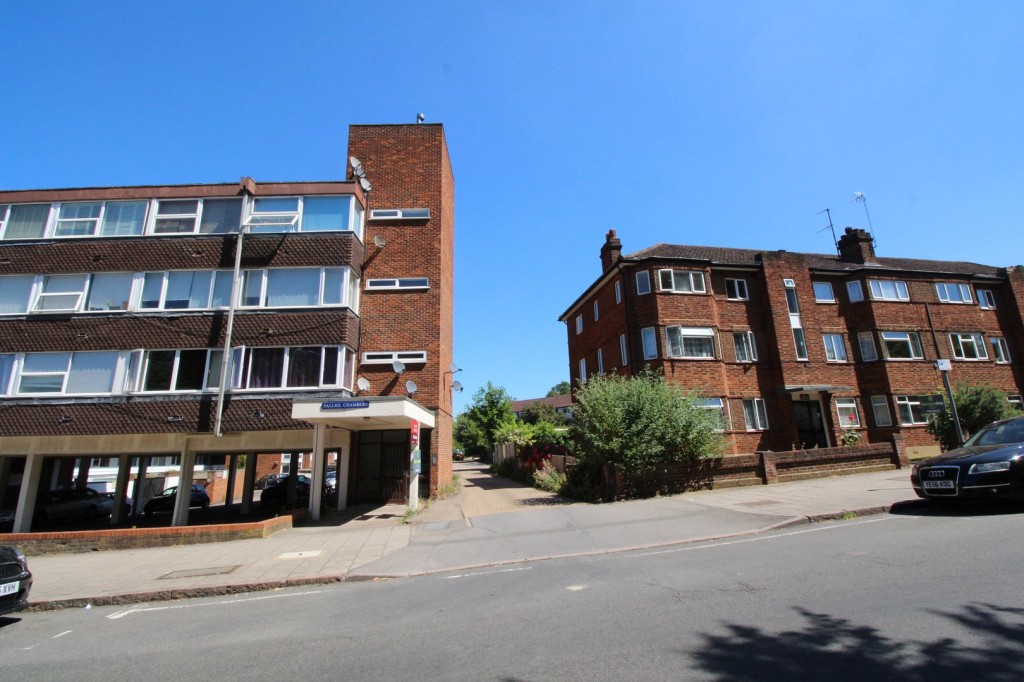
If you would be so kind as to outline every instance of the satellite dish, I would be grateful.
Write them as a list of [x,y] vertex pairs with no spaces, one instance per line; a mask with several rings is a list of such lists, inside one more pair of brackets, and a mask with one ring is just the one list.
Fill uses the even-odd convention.
[[356,177],[366,177],[368,172],[362,169],[362,163],[358,162],[360,161],[354,157],[348,157],[348,163],[352,168],[352,174]]
[[400,374],[405,371],[405,364],[398,360],[393,360],[392,366],[395,372]]
[[370,382],[364,377],[360,377],[357,381],[357,386],[360,391],[365,391],[369,390],[370,386]]
[[405,385],[407,391],[411,396],[417,392],[417,386],[415,382],[411,380],[408,380]]
[[359,184],[364,192],[369,192],[372,190],[372,186],[370,182],[364,177],[359,177]]
[[383,237],[379,235],[376,235],[373,240],[378,249],[382,249],[385,247],[386,243]]
[[456,391],[457,392],[462,392],[463,388],[462,384],[458,381],[454,381],[451,386],[452,390]]
[[456,363],[452,362],[450,366],[450,372],[453,374],[459,371],[460,371]]

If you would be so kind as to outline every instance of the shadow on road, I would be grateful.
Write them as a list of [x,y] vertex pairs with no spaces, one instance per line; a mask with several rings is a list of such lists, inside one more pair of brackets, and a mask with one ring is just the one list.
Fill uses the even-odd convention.
[[1011,500],[987,499],[979,499],[967,501],[950,502],[940,502],[920,499],[896,504],[890,509],[890,513],[897,515],[938,517],[963,517],[996,516],[1024,513],[1024,502]]

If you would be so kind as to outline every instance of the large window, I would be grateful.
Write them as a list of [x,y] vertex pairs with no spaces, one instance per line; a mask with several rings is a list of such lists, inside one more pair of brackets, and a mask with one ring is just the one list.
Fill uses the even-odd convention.
[[253,202],[250,214],[245,223],[253,233],[268,233],[298,231],[308,232],[331,231],[358,231],[358,215],[353,209],[354,198],[347,196],[307,196],[305,197],[256,197]]
[[939,301],[949,303],[973,303],[970,286],[964,283],[936,283],[935,285]]
[[346,347],[305,347],[263,348],[246,348],[243,353],[238,382],[241,389],[264,389],[309,388],[337,386],[351,389],[354,363],[354,354]]
[[89,276],[84,274],[78,275],[49,275],[43,277],[41,287],[33,310],[40,311],[77,311],[84,295]]
[[879,332],[886,358],[890,360],[900,360],[923,359],[923,352],[917,332],[889,332],[884,331]]
[[897,395],[895,398],[901,424],[907,426],[927,424],[927,416],[921,411],[921,399],[927,396],[913,395]]
[[835,401],[840,428],[856,428],[861,426],[858,409],[854,398],[836,398]]
[[877,350],[875,344],[874,337],[872,332],[862,332],[858,334],[858,340],[861,356],[861,360],[866,362],[870,361],[874,361],[878,359]]
[[113,390],[115,376],[117,372],[120,352],[98,352],[50,353],[33,353],[25,354],[21,363],[17,394],[96,394],[109,393]]
[[644,360],[652,360],[658,357],[656,342],[656,336],[655,329],[651,327],[641,329],[642,344]]
[[951,333],[949,336],[954,358],[961,360],[987,360],[988,356],[982,333]]
[[92,276],[88,294],[85,305],[85,310],[90,312],[103,311],[119,311],[128,310],[130,302],[134,277],[134,273],[99,273]]
[[247,307],[308,307],[326,305],[346,305],[355,309],[354,292],[359,285],[348,267],[337,268],[321,268],[246,270],[242,274],[241,297],[240,305]]
[[847,362],[847,356],[844,341],[841,334],[823,334],[823,340],[826,353],[826,360],[832,362]]
[[888,402],[885,396],[879,395],[871,397],[872,410],[874,417],[875,425],[879,427],[888,427],[892,425],[892,420]]
[[23,314],[27,312],[35,279],[34,275],[18,275],[14,276],[0,276],[0,315],[9,314]]
[[991,337],[990,341],[993,347],[994,356],[997,363],[1003,364],[1011,362],[1008,344],[1005,338],[997,337]]
[[768,429],[768,423],[765,403],[763,399],[758,398],[746,399],[742,400],[744,414],[745,426],[746,430],[751,431],[762,431]]
[[163,350],[137,351],[132,354],[129,366],[127,388],[128,392],[160,392],[213,390],[219,388],[223,351],[215,349],[190,349],[186,350]]
[[868,281],[871,298],[875,300],[890,301],[909,301],[909,295],[906,283],[902,281],[868,279]]
[[232,271],[219,271],[201,270],[197,271],[152,272],[143,274],[141,291],[138,307],[144,310],[170,310],[220,308],[229,306],[232,284]]
[[757,360],[757,354],[753,331],[737,332],[733,333],[733,337],[737,362],[753,362]]
[[666,328],[667,344],[669,356],[674,357],[692,359],[715,358],[714,332],[712,328],[704,327],[691,327],[671,326]]
[[680,270],[670,270],[667,269],[659,271],[659,285],[661,291],[670,291],[678,293],[706,293],[704,276],[703,272],[698,271]]
[[36,239],[44,237],[48,222],[51,208],[51,204],[22,204],[20,205],[0,206],[0,219],[5,212],[7,217],[3,221],[1,238],[5,240]]
[[726,278],[725,282],[727,299],[732,300],[740,300],[742,301],[749,300],[749,293],[746,279],[740,279]]

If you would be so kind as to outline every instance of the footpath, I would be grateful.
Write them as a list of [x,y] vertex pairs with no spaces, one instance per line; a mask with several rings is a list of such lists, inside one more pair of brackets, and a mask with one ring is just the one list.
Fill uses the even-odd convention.
[[785,526],[888,512],[895,505],[916,503],[907,470],[867,473],[771,485],[698,492],[644,500],[595,505],[577,503],[488,474],[483,464],[455,463],[463,488],[450,498],[434,502],[407,520],[404,505],[356,509],[320,523],[282,531],[268,538],[182,546],[29,557],[34,579],[29,610],[120,604],[246,592],[343,581],[396,578],[575,556],[628,551],[761,533]]

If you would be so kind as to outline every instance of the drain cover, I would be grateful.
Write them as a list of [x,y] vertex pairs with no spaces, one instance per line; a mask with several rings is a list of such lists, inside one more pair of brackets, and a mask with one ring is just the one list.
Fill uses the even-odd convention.
[[209,576],[222,575],[230,573],[237,569],[239,565],[214,567],[196,569],[189,569],[170,572],[160,577],[160,579],[170,579],[191,578]]

